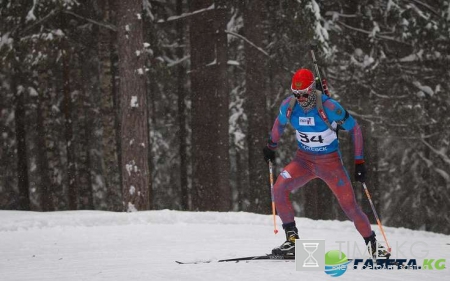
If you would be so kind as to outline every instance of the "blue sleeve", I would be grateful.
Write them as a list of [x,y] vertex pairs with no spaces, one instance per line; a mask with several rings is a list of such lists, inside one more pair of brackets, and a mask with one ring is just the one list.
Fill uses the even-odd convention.
[[276,149],[279,141],[280,141],[282,135],[283,135],[285,127],[288,122],[287,113],[289,106],[289,102],[291,98],[292,97],[287,97],[282,103],[279,110],[279,113],[273,125],[270,135],[269,140],[268,147],[272,149]]
[[340,125],[343,129],[348,131],[353,129],[355,126],[355,121],[353,117],[336,101],[332,99],[326,99],[323,104],[325,112],[326,112],[327,116],[331,123],[335,122]]
[[279,110],[278,119],[281,125],[285,125],[287,124],[289,120],[287,118],[287,111],[289,107],[289,103],[292,97],[292,96],[287,97],[289,98],[284,99],[281,105]]
[[330,121],[330,123],[335,122],[343,129],[350,132],[354,146],[354,152],[355,162],[358,163],[364,162],[363,145],[363,139],[362,132],[360,127],[356,121],[338,102],[332,99],[327,99],[323,103],[327,116]]

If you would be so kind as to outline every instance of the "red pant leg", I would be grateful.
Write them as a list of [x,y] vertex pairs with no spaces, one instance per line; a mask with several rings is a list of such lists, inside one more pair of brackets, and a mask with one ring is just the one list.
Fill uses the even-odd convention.
[[289,196],[292,191],[296,190],[311,180],[315,178],[315,176],[312,171],[311,163],[302,158],[297,155],[283,170],[278,177],[274,186],[274,198],[277,212],[283,224],[294,222],[295,213],[292,206]]
[[366,214],[360,208],[356,201],[353,189],[350,179],[344,167],[338,154],[336,152],[336,157],[330,158],[323,163],[318,163],[317,168],[317,174],[321,179],[325,181],[336,197],[342,209],[349,219],[354,222],[354,224],[359,233],[364,237],[369,237],[372,232],[369,220]]

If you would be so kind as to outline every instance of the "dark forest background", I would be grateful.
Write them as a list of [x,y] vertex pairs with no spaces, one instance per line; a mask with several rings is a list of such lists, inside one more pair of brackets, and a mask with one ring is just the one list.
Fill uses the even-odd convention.
[[[384,225],[450,233],[450,67],[450,4],[448,0],[361,0],[312,1],[138,0],[0,0],[0,209],[47,211],[89,209],[119,211],[162,209],[201,211],[243,211],[270,214],[270,189],[267,166],[261,152],[281,102],[289,93],[291,76],[299,67],[313,68],[309,44],[314,41],[318,44],[316,54],[322,74],[327,80],[332,94],[358,121],[363,129],[368,177],[367,184]],[[346,219],[325,183],[315,180],[292,195],[297,215],[317,219]],[[276,173],[293,158],[296,148],[293,130],[287,129],[277,154]],[[344,132],[340,136],[342,153],[349,172],[353,176],[352,140]],[[356,197],[374,224],[373,214],[360,184],[354,183]]]

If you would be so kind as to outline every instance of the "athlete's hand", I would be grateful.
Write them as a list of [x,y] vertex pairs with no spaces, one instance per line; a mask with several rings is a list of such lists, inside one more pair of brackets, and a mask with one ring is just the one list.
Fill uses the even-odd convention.
[[358,163],[360,164],[355,164],[355,180],[360,182],[363,183],[365,182],[366,176],[366,171],[365,164],[363,163]]
[[269,160],[273,163],[275,159],[275,151],[266,146],[263,149],[264,160],[265,160],[268,164]]

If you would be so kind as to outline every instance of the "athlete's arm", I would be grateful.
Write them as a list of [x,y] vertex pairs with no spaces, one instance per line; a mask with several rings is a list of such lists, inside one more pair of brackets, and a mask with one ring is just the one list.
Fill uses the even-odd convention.
[[331,99],[329,99],[324,102],[324,108],[329,119],[330,119],[330,123],[336,122],[339,128],[350,132],[352,139],[354,147],[354,155],[356,164],[360,163],[364,163],[363,146],[363,139],[361,129],[357,122],[339,103]]
[[280,140],[282,135],[283,135],[285,128],[288,122],[287,113],[288,108],[290,99],[295,97],[290,96],[283,101],[280,107],[279,113],[274,123],[269,137],[268,146],[270,149],[274,150],[277,148],[279,140]]

